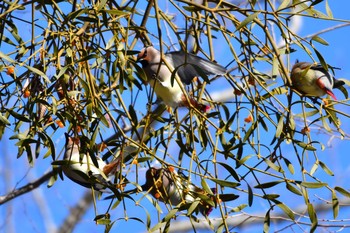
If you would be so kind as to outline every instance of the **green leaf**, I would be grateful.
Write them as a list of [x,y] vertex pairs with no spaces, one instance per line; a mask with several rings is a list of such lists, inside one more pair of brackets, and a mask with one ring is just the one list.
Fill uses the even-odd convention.
[[297,195],[302,196],[302,194],[297,188],[292,185],[288,183],[287,182],[286,187],[287,189],[293,193]]
[[237,31],[244,27],[255,19],[260,13],[261,12],[256,12],[252,14],[245,18],[240,24],[241,25],[238,25],[235,31]]
[[233,201],[231,200],[235,200],[240,197],[238,196],[240,195],[232,194],[219,194],[220,201],[224,202]]
[[310,39],[324,45],[328,45],[327,46],[329,45],[327,41],[326,41],[320,37],[316,35],[317,36],[314,36]]
[[237,183],[229,181],[222,180],[218,179],[211,178],[209,179],[216,183],[222,186],[223,187],[229,187],[233,188],[241,185],[239,184],[241,183]]
[[173,209],[169,211],[169,213],[164,217],[165,218],[161,221],[166,222],[170,220],[175,216],[178,211],[178,210],[177,208],[173,208]]
[[278,180],[280,181],[276,181],[268,182],[256,185],[254,188],[262,188],[264,189],[274,187],[274,186],[283,182],[285,181],[282,180]]
[[243,139],[243,143],[244,142],[247,140],[257,127],[258,125],[258,121],[255,121],[250,127],[247,131]]
[[310,203],[308,203],[307,206],[308,212],[312,225],[310,231],[310,232],[314,232],[316,230],[318,223],[318,221],[316,213],[312,204]]
[[321,167],[328,175],[333,176],[334,176],[334,173],[325,165],[327,164],[325,164],[321,161],[319,161],[319,163]]
[[279,198],[281,196],[278,194],[267,194],[262,197],[265,199],[271,200]]
[[187,211],[188,211],[187,214],[188,216],[192,215],[192,213],[198,209],[199,208],[197,208],[200,203],[200,200],[196,200],[192,202]]
[[317,170],[319,165],[319,161],[317,160],[313,165],[310,171],[310,174],[313,175],[316,171]]
[[284,170],[279,166],[278,166],[272,162],[272,161],[268,159],[264,159],[264,162],[271,168],[278,172],[283,173],[284,173]]
[[280,202],[275,200],[274,202],[275,202],[277,206],[285,212],[290,219],[294,221],[295,219],[294,213],[292,211],[289,207],[284,204]]
[[325,0],[315,0],[310,4],[310,8],[311,7],[320,3],[324,1]]
[[289,6],[291,1],[289,0],[284,0],[280,5],[277,10],[278,11],[283,10]]
[[319,51],[314,48],[314,50],[319,60],[319,61],[325,70],[328,70],[328,66],[323,57],[321,54],[322,53],[317,52]]
[[293,165],[288,159],[284,158],[283,159],[283,160],[287,166],[289,171],[290,171],[291,174],[294,174],[295,172],[294,166]]
[[278,138],[279,138],[283,130],[284,122],[284,117],[282,116],[280,116],[276,130],[275,137]]
[[225,168],[232,176],[236,181],[240,182],[240,179],[238,175],[235,170],[236,169],[233,169],[230,165],[225,163],[217,162],[217,163]]
[[248,183],[247,187],[248,185],[248,205],[251,207],[253,203],[253,197],[254,197],[252,189]]
[[20,121],[27,122],[31,122],[31,120],[27,117],[12,110],[13,109],[8,109],[8,111],[10,114],[11,115],[15,118]]
[[325,4],[327,15],[329,18],[333,18],[333,14],[332,11],[329,6],[328,1],[329,0],[326,0],[326,4]]
[[350,198],[350,192],[349,192],[341,187],[337,186],[334,188],[334,189],[341,194],[346,197]]
[[202,178],[201,181],[201,185],[203,189],[205,192],[213,195],[211,188],[210,188],[205,179]]
[[0,113],[0,120],[3,124],[7,125],[11,125],[10,124],[9,120]]
[[134,109],[133,105],[129,105],[129,113],[131,118],[131,122],[132,121],[134,126],[137,126],[138,124],[138,120],[137,115]]
[[336,219],[338,215],[339,211],[339,202],[335,191],[332,191],[332,199],[333,215],[334,219]]
[[272,78],[276,78],[278,76],[279,72],[279,64],[278,60],[276,56],[273,56],[272,71]]
[[317,182],[296,182],[298,183],[302,186],[308,188],[320,188],[324,187],[328,185],[327,183]]
[[297,144],[297,145],[305,149],[306,150],[312,151],[316,151],[317,149],[309,144],[304,143],[304,142],[299,141],[295,143]]
[[270,228],[270,209],[269,209],[266,214],[264,220],[264,224],[263,231],[264,233],[268,233]]

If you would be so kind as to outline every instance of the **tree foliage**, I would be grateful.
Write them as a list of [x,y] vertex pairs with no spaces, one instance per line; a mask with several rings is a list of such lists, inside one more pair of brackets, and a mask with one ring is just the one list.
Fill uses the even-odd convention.
[[[139,170],[156,163],[160,166],[172,166],[186,174],[192,182],[203,188],[216,187],[219,193],[232,193],[240,196],[235,201],[216,203],[221,222],[215,226],[209,219],[204,220],[212,230],[229,232],[236,227],[227,220],[236,213],[245,212],[262,202],[265,218],[262,229],[268,233],[271,223],[272,214],[280,213],[291,228],[301,223],[313,232],[321,224],[315,206],[324,201],[313,202],[311,196],[318,194],[326,201],[336,220],[339,213],[339,197],[349,198],[350,194],[345,187],[334,186],[323,176],[338,176],[337,172],[330,169],[319,154],[325,147],[325,142],[316,138],[319,131],[349,139],[340,122],[349,119],[348,96],[345,87],[338,94],[338,100],[305,97],[291,89],[290,70],[297,56],[305,57],[312,62],[329,63],[318,49],[329,44],[318,34],[307,37],[299,36],[291,27],[298,16],[318,22],[350,22],[334,18],[328,1],[301,1],[297,0],[232,2],[228,1],[105,1],[72,0],[8,1],[0,2],[0,49],[0,137],[7,130],[18,149],[17,157],[26,156],[29,164],[35,166],[34,158],[51,160],[55,175],[51,176],[50,187],[61,175],[57,161],[62,159],[65,144],[54,141],[66,132],[80,136],[85,150],[109,162],[122,157],[122,165],[113,182],[120,189],[137,187]],[[152,89],[146,83],[145,75],[135,57],[140,49],[151,44],[163,53],[181,49],[218,62],[229,70],[225,77],[200,77],[187,87],[187,93],[211,106],[209,114],[190,108],[169,109],[157,101]],[[97,223],[106,225],[106,230],[113,229],[113,223],[127,219],[143,222],[145,230],[170,229],[176,215],[194,220],[194,216],[186,216],[187,211],[168,206],[169,212],[145,193],[142,195],[121,195],[122,200],[111,200],[111,208],[104,210],[105,214],[96,216]],[[114,219],[108,214],[113,211],[128,211],[133,202],[138,205],[149,201],[160,214],[159,218],[154,217],[144,208],[145,218],[125,215],[124,219]],[[305,208],[302,214],[295,209],[301,205]]]

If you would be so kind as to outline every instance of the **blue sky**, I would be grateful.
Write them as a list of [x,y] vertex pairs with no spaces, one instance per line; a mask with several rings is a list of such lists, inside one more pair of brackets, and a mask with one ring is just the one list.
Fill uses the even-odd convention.
[[[50,189],[44,185],[30,193],[23,195],[0,207],[0,232],[47,232],[60,225],[65,217],[69,214],[70,209],[82,196],[86,189],[77,185],[66,178],[63,182],[59,179]],[[7,131],[0,142],[1,153],[4,153],[0,157],[0,194],[3,195],[12,189],[17,188],[37,179],[45,172],[51,169],[51,157],[44,159],[40,156],[35,162],[35,166],[29,167],[26,155],[16,159],[15,140],[9,140],[11,133]],[[348,140],[340,140],[337,134],[331,135],[320,132],[313,138],[321,141],[325,146],[323,151],[318,150],[318,157],[337,175],[333,177],[327,176],[320,168],[315,174],[335,186],[348,187],[347,178],[350,174],[348,150]],[[349,79],[350,75],[349,62],[350,46],[348,42],[350,35],[350,27],[345,27],[321,35],[329,44],[329,46],[317,45],[317,49],[326,57],[328,63],[342,70],[336,70],[336,77]],[[299,35],[308,35],[324,29],[341,23],[309,18],[304,18]],[[137,216],[145,219],[145,209],[153,215],[157,215],[154,208],[147,198],[143,198],[138,208],[133,202],[127,202],[127,213],[129,217]],[[90,209],[76,228],[74,232],[103,232],[104,226],[97,225],[92,221],[95,216],[94,207]],[[118,220],[113,227],[113,231],[143,232],[145,229],[143,224],[133,220]],[[350,6],[349,1],[329,1],[334,17],[340,19],[350,20],[348,10]],[[124,218],[124,211],[122,205],[110,212],[113,220]],[[266,207],[266,203],[256,199],[255,206],[244,211],[251,213],[260,212],[260,207]],[[56,153],[59,154],[64,144],[64,134],[53,139],[56,146]],[[108,206],[109,201],[97,201],[97,215],[105,212]],[[291,55],[291,61],[297,60],[310,60],[307,55],[299,51]],[[225,53],[223,49],[216,52],[216,60],[221,64],[227,64]],[[350,132],[349,119],[342,121],[342,128],[346,133]],[[294,152],[286,144],[284,153],[292,160]],[[233,207],[246,203],[246,199],[243,198],[229,204]],[[337,105],[336,108],[349,114],[349,108],[344,105]],[[275,192],[286,196],[282,186],[276,186]],[[219,91],[222,86],[219,80],[217,85],[212,87],[211,91]],[[140,183],[143,183],[143,175],[146,169],[139,169]],[[318,196],[317,189],[310,198],[318,202]],[[340,100],[345,98],[337,89],[336,94]],[[163,211],[162,217],[167,211],[164,204],[160,204]],[[141,193],[135,196],[136,201],[143,197]],[[324,11],[324,4],[320,4],[319,10]],[[211,217],[219,216],[216,209]],[[327,213],[323,218],[330,218],[331,214]],[[173,153],[178,152],[173,144]],[[241,232],[253,230],[244,228]],[[219,40],[217,44],[215,48],[220,48]],[[293,204],[295,200],[291,199],[289,204]],[[346,216],[346,214],[340,214],[339,218]],[[311,153],[310,154],[310,165],[312,164]],[[4,52],[7,48],[0,48]],[[133,171],[130,176],[135,177]]]

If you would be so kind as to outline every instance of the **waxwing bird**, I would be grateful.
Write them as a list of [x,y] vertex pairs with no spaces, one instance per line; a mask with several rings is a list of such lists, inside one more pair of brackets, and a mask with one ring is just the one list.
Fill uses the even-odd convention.
[[[142,191],[148,192],[156,199],[162,202],[176,206],[182,203],[186,206],[193,204],[195,202],[199,202],[195,210],[197,212],[201,212],[204,216],[208,216],[216,204],[215,197],[216,190],[217,189],[213,188],[208,192],[190,183],[189,183],[188,179],[180,175],[175,171],[173,167],[163,168],[158,169],[151,167],[146,173],[146,180],[145,184],[141,186]],[[233,200],[238,198],[238,195],[230,194],[220,194],[219,199],[223,201],[228,201]],[[137,191],[136,189],[129,191],[124,192],[126,193],[133,193]]]
[[344,81],[336,80],[332,74],[324,69],[324,67],[320,64],[315,64],[307,62],[298,62],[292,67],[291,76],[292,84],[295,89],[303,94],[309,96],[313,96],[320,97],[326,94],[330,95],[334,100],[337,100],[332,90],[334,88],[338,88],[345,84]]
[[[209,75],[224,75],[228,71],[222,66],[192,54],[181,51],[165,53],[162,62],[161,53],[152,46],[148,46],[141,50],[137,57],[137,61],[141,62],[144,71],[147,77],[147,81],[151,86],[158,97],[167,105],[171,107],[175,107],[190,106],[180,86],[183,84],[189,85],[194,77],[202,76],[200,74]],[[199,103],[191,97],[188,98],[192,106],[204,112],[208,111],[210,107]],[[171,81],[175,76],[172,75],[172,71],[175,71],[181,82],[180,84],[175,80]]]
[[96,157],[95,156],[96,160],[95,164],[89,154],[80,154],[80,142],[79,138],[71,137],[66,133],[66,142],[65,147],[64,162],[61,166],[64,174],[70,179],[75,182],[85,187],[90,188],[92,187],[96,190],[101,190],[111,185],[110,180],[108,176],[111,171],[111,164],[106,164],[100,157]]

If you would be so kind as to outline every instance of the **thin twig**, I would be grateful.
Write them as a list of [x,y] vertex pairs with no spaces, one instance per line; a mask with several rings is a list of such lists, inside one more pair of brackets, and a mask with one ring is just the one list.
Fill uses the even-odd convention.
[[5,203],[19,196],[29,192],[35,189],[45,182],[49,180],[52,176],[56,174],[56,173],[57,172],[52,170],[45,174],[37,180],[26,185],[20,188],[16,189],[9,193],[3,196],[0,196],[0,205]]

